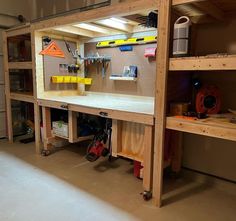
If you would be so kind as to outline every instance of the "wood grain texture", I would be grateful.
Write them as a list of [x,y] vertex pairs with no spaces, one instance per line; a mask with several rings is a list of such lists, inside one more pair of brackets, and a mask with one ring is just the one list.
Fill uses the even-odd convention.
[[63,16],[43,21],[40,21],[34,24],[33,25],[34,30],[45,30],[59,26],[71,24],[75,24],[81,22],[90,21],[111,17],[115,15],[118,16],[124,15],[135,14],[140,12],[144,10],[155,10],[158,8],[159,2],[158,0],[135,0],[131,2],[123,2],[121,3],[108,6],[99,8],[95,10],[84,11],[67,15],[68,16]]
[[46,107],[42,107],[42,111],[43,127],[43,137],[44,137],[43,141],[44,149],[46,150],[50,148],[50,144],[48,142],[48,138],[51,138],[52,136],[52,134],[51,129],[52,131],[51,124],[51,113],[50,108]]
[[161,206],[162,192],[162,186],[164,159],[164,154],[165,122],[166,109],[167,85],[168,74],[169,56],[169,40],[170,36],[171,8],[171,0],[160,0],[158,23],[158,32],[157,61],[157,78],[156,85],[155,108],[156,106],[155,113],[155,125],[154,158],[153,183],[153,195],[154,201],[153,201],[156,206]]
[[215,119],[211,118],[203,120],[190,120],[180,119],[173,117],[167,117],[167,121],[166,128],[179,131],[202,135],[205,136],[214,137],[229,140],[236,141],[236,125],[231,123],[229,123],[229,119]]
[[13,136],[12,119],[11,103],[10,96],[10,80],[9,75],[8,58],[8,54],[7,41],[7,37],[6,32],[3,31],[2,33],[3,35],[3,61],[4,67],[5,85],[6,85],[5,88],[6,102],[7,120],[7,134],[9,142],[13,142]]

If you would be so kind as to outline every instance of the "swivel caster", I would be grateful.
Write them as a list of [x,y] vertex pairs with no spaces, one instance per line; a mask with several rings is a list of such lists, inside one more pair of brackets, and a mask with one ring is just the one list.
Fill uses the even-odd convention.
[[152,197],[152,192],[150,191],[144,191],[142,195],[143,195],[143,199],[146,201],[149,201]]
[[44,156],[48,156],[52,153],[48,150],[42,150],[41,155]]

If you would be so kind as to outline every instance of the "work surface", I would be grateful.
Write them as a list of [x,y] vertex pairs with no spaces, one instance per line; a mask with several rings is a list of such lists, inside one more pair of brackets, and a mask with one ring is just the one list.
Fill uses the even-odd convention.
[[39,100],[55,101],[67,104],[77,105],[86,107],[112,110],[129,112],[141,114],[145,114],[153,116],[154,114],[154,98],[152,97],[137,96],[125,95],[112,94],[100,93],[86,92],[86,94],[82,96],[76,95],[69,95],[63,96],[59,94],[52,93],[48,92],[50,93],[45,93],[45,95],[39,95]]

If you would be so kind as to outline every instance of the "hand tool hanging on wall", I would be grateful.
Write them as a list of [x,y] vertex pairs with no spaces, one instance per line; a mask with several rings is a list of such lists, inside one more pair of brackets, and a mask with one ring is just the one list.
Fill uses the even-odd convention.
[[74,51],[72,50],[69,43],[65,40],[64,41],[66,46],[69,53],[71,53],[74,59],[80,59],[81,57],[81,56],[78,49],[77,49]]
[[38,54],[43,55],[52,56],[56,57],[65,58],[65,54],[64,53],[59,47],[56,43],[57,42],[51,41],[51,43],[43,50]]

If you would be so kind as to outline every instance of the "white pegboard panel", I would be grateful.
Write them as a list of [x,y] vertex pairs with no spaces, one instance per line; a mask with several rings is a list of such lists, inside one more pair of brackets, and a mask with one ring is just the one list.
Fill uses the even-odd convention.
[[4,112],[0,112],[0,123],[1,121],[0,128],[0,138],[2,138],[6,137],[6,113]]

